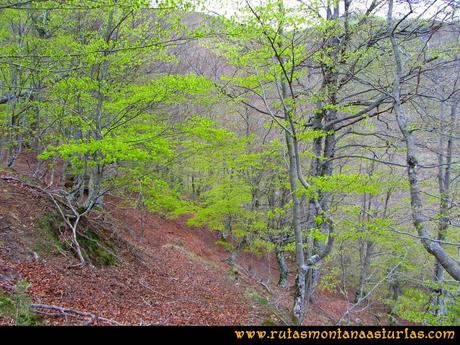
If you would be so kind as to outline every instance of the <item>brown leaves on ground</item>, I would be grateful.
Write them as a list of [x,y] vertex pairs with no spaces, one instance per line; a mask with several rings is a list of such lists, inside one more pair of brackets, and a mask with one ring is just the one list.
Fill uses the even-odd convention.
[[[242,270],[237,278],[230,273],[230,266],[222,261],[229,256],[224,249],[216,244],[217,238],[216,234],[204,229],[191,229],[185,225],[184,219],[172,220],[130,207],[124,198],[110,196],[105,199],[106,209],[103,214],[95,214],[91,221],[103,228],[107,236],[115,238],[117,245],[118,265],[108,267],[89,267],[71,268],[77,261],[69,252],[55,251],[50,254],[36,254],[35,249],[41,235],[38,224],[40,218],[47,212],[55,210],[47,196],[18,182],[0,180],[0,291],[13,294],[15,282],[24,278],[31,284],[28,292],[34,303],[57,306],[110,319],[122,324],[137,325],[259,325],[268,320],[276,323],[289,322],[289,310],[291,306],[293,289],[283,289],[276,287],[278,270],[273,255],[260,258],[244,252],[237,261]],[[333,294],[319,293],[316,301],[307,315],[307,324],[332,324],[340,318],[350,305],[344,298]],[[87,321],[66,314],[58,317],[47,317],[46,322],[52,324],[86,324]],[[376,324],[373,314],[356,312],[351,315],[351,321],[367,324]],[[12,319],[1,317],[0,324],[12,324]],[[21,174],[25,173],[29,165],[23,164]],[[108,324],[98,319],[91,324]],[[272,293],[266,294],[268,285]],[[291,275],[291,286],[295,277]]]
[[[244,296],[244,289],[236,287],[229,278],[227,265],[220,261],[225,258],[225,252],[215,244],[214,234],[201,230],[189,229],[179,223],[151,214],[145,215],[144,224],[145,236],[141,237],[138,220],[139,211],[128,208],[121,210],[111,205],[109,212],[113,215],[112,222],[121,227],[109,230],[118,234],[129,247],[119,249],[119,262],[116,266],[96,268],[88,265],[80,268],[69,268],[75,261],[74,257],[58,254],[48,255],[34,259],[33,248],[37,235],[37,223],[44,211],[51,206],[46,198],[20,184],[0,180],[2,195],[0,199],[0,216],[2,220],[0,234],[0,275],[11,280],[26,279],[30,284],[29,292],[34,303],[54,305],[92,313],[125,324],[211,325],[254,324],[258,322],[252,308]],[[76,319],[62,317],[48,320],[53,323],[76,324]]]

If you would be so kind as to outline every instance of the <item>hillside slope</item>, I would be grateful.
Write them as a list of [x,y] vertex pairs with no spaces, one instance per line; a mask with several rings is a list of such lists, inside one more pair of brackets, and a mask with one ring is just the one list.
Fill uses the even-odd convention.
[[[111,231],[118,231],[116,244],[117,264],[113,266],[99,267],[89,266],[77,268],[71,266],[77,262],[69,251],[60,251],[53,247],[53,243],[43,243],[42,217],[53,210],[53,204],[41,193],[19,182],[0,179],[0,287],[9,292],[19,279],[25,279],[30,285],[28,291],[34,303],[59,306],[74,310],[88,312],[124,324],[172,324],[209,325],[248,324],[258,323],[263,311],[253,308],[245,296],[248,287],[233,280],[228,273],[229,267],[221,261],[226,254],[214,244],[213,235],[202,230],[187,229],[179,223],[149,213],[144,221],[145,237],[139,234],[136,219],[137,214],[132,210],[110,209],[114,216],[112,220],[118,224]],[[77,324],[88,320],[79,320],[74,317],[55,317],[48,321],[69,324]],[[3,324],[12,321],[4,319]]]
[[[131,207],[121,197],[109,196],[105,198],[106,210],[102,213],[94,212],[85,227],[96,229],[110,248],[104,247],[114,257],[112,265],[91,265],[76,267],[78,262],[67,245],[64,227],[59,222],[55,207],[47,195],[33,186],[40,185],[40,181],[32,179],[28,170],[27,160],[23,157],[16,171],[0,171],[0,295],[13,295],[18,282],[25,281],[30,285],[27,291],[35,308],[43,317],[42,323],[52,324],[207,325],[241,325],[280,324],[289,322],[288,312],[293,288],[281,289],[276,286],[278,271],[273,257],[260,258],[244,252],[238,260],[237,269],[232,268],[224,261],[229,254],[216,243],[218,239],[215,233],[205,229],[191,229],[184,224],[184,219],[173,220]],[[307,324],[334,324],[347,309],[348,302],[338,295],[320,292],[307,317]],[[375,313],[352,313],[350,319],[352,323],[376,324]],[[0,314],[0,324],[14,324],[13,318]],[[56,237],[50,231],[50,225],[57,226],[61,234]]]

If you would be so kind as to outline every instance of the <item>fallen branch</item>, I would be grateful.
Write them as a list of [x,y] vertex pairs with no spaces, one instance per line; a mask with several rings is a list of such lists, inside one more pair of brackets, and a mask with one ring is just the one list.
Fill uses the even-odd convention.
[[255,280],[266,289],[268,293],[272,294],[273,293],[272,291],[267,284],[262,281],[261,281],[257,279]]
[[273,294],[272,290],[270,288],[267,284],[256,277],[252,275],[243,267],[236,264],[235,263],[234,267],[237,271],[239,273],[244,275],[250,279],[255,281],[265,288],[265,289],[268,293]]
[[[31,304],[30,307],[31,311],[36,314],[51,317],[62,316],[87,319],[84,325],[88,325],[96,321],[103,321],[109,323],[113,325],[122,325],[122,324],[114,320],[103,317],[87,312],[80,311],[58,306],[53,305],[35,304]],[[52,313],[56,311],[58,313]]]

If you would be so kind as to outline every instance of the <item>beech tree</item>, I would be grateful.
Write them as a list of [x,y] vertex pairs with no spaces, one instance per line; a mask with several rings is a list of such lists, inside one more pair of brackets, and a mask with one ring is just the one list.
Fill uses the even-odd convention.
[[186,215],[190,227],[204,227],[217,232],[218,242],[229,252],[226,261],[234,271],[242,268],[245,252],[270,257],[278,263],[279,275],[276,279],[283,293],[290,294],[289,284],[294,281],[291,313],[294,324],[301,324],[321,290],[333,291],[349,302],[335,324],[352,323],[353,311],[369,309],[375,301],[386,305],[392,322],[402,317],[422,324],[448,324],[458,318],[459,244],[457,205],[460,171],[458,157],[459,44],[458,1],[331,0],[317,1],[243,1],[229,17],[198,13],[200,3],[192,1],[103,0],[79,1],[6,1],[0,5],[0,161],[5,171],[21,170],[23,156],[34,158],[33,176],[43,193],[50,197],[68,228],[73,248],[81,265],[87,261],[78,243],[82,219],[107,210],[103,197],[112,193],[145,212],[156,212],[169,217]]

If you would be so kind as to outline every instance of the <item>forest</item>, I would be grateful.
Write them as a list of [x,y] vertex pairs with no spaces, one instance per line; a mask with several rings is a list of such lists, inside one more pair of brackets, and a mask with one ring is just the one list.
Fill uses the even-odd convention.
[[0,325],[460,325],[460,42],[460,1],[449,0],[0,0]]

